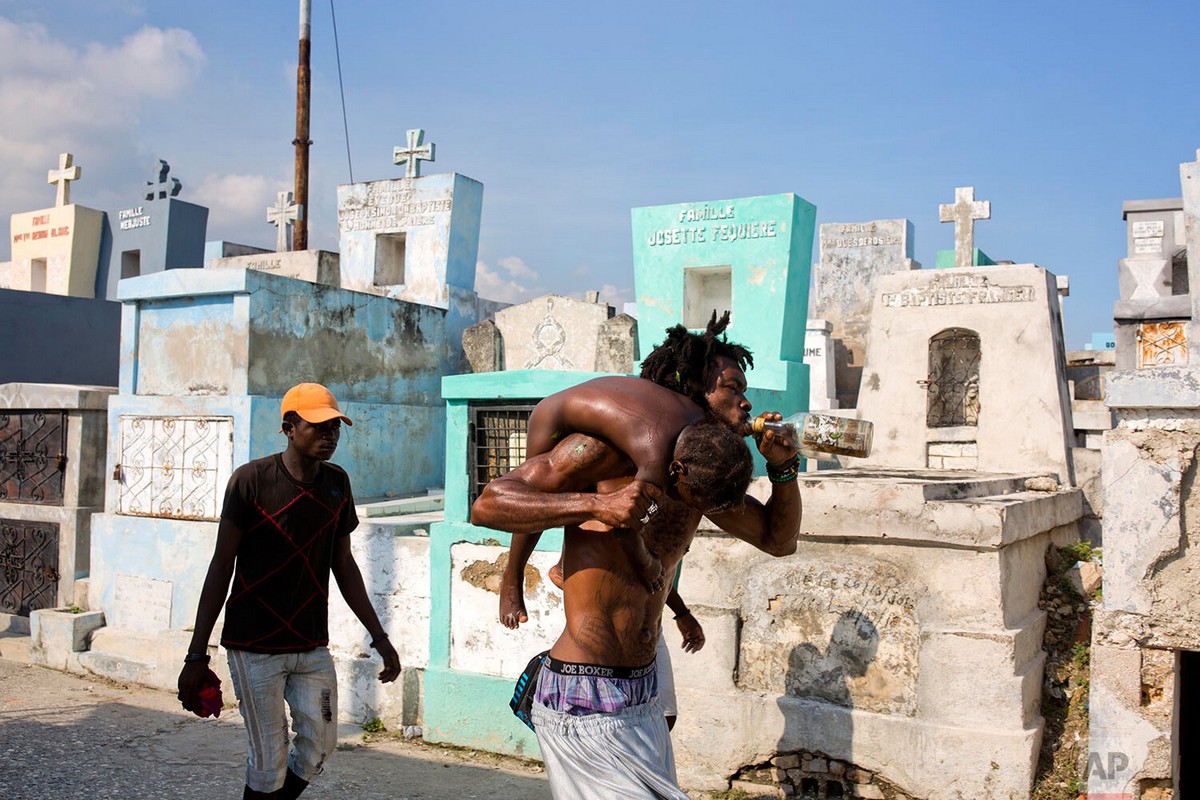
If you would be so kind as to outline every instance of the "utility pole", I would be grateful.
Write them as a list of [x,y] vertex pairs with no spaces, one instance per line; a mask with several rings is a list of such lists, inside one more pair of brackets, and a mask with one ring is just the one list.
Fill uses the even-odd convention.
[[299,56],[297,75],[296,137],[293,141],[295,148],[295,200],[303,210],[302,216],[295,221],[293,233],[293,251],[307,250],[308,190],[309,176],[309,149],[312,143],[309,137],[310,107],[310,47],[311,25],[311,0],[300,0],[300,23]]

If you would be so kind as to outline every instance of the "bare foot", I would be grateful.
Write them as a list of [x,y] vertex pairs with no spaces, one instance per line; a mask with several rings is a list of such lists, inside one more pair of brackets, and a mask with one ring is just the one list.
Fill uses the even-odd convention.
[[528,621],[523,594],[523,580],[511,575],[506,570],[503,575],[500,589],[499,620],[506,628],[517,629],[521,623]]
[[651,560],[643,567],[638,570],[640,579],[652,594],[659,592],[665,584],[665,570],[660,560],[651,553]]
[[561,560],[551,567],[548,572],[548,576],[551,582],[560,590],[564,588],[564,574]]

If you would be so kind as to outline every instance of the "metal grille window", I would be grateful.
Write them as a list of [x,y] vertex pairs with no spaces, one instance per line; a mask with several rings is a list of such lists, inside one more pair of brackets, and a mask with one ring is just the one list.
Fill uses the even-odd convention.
[[535,401],[501,405],[470,405],[469,410],[469,442],[468,465],[470,479],[469,498],[472,503],[490,481],[505,474],[521,464],[526,458],[526,439],[528,420]]
[[0,411],[0,501],[54,505],[62,505],[67,429],[65,413],[46,411]]
[[59,526],[55,523],[42,523],[11,519],[0,519],[0,612],[28,616],[32,611],[56,606],[59,577],[58,560]]
[[980,360],[980,336],[969,329],[949,328],[930,338],[928,360],[929,374],[925,384],[928,392],[927,407],[927,427],[977,426],[980,409],[979,388]]

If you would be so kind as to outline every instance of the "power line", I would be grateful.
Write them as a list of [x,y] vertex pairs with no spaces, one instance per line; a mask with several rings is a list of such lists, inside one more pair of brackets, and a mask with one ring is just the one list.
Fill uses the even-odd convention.
[[341,100],[348,167],[350,183],[354,183],[348,127],[348,120],[346,111],[345,96],[340,55],[340,49],[337,32],[336,17],[334,6],[334,0],[330,0],[331,15],[333,22],[333,36],[334,40]]

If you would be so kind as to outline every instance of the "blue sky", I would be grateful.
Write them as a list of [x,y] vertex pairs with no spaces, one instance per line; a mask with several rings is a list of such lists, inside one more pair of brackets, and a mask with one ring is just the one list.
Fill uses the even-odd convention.
[[[820,223],[906,217],[915,223],[915,258],[932,268],[936,250],[953,248],[953,228],[938,223],[938,206],[967,184],[992,204],[992,219],[976,225],[976,244],[994,258],[1036,263],[1072,280],[1066,315],[1069,348],[1080,348],[1093,331],[1111,330],[1119,260],[1125,253],[1122,200],[1179,196],[1178,163],[1194,159],[1200,143],[1200,106],[1188,81],[1195,73],[1194,5],[1182,2],[826,3],[797,2],[411,3],[338,0],[336,7],[355,181],[397,177],[390,153],[409,127],[422,127],[437,146],[437,162],[423,172],[457,171],[485,184],[478,290],[486,296],[515,301],[544,293],[599,289],[611,303],[632,299],[631,207],[793,192],[816,204]],[[172,3],[113,0],[0,2],[0,216],[47,206],[54,198],[44,176],[62,151],[72,151],[85,173],[72,190],[75,202],[107,210],[131,203],[159,156],[185,184],[182,197],[211,207],[209,237],[273,247],[265,209],[292,178],[297,1]],[[313,0],[312,246],[337,249],[335,186],[349,180],[328,0]]]

